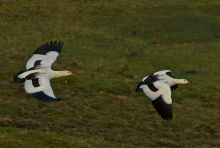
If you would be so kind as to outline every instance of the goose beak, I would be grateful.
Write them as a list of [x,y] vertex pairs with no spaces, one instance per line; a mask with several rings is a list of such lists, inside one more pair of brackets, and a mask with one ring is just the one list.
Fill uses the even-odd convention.
[[187,82],[188,85],[190,82]]
[[72,72],[71,75],[74,75]]

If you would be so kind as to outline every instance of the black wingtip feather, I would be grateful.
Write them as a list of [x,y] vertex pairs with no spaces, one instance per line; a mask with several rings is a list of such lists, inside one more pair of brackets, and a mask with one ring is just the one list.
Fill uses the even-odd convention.
[[51,48],[53,48],[53,41],[51,41],[50,44]]
[[136,88],[136,92],[139,93],[139,92],[143,92],[143,89],[139,87],[144,84],[144,82],[140,82],[137,86]]
[[39,92],[31,93],[32,96],[38,100],[41,101],[47,102],[56,101],[56,98],[51,97],[47,95],[42,91]]
[[57,41],[55,41],[54,44],[54,50],[58,52],[59,54],[58,44],[57,46]]
[[26,79],[24,78],[22,78],[22,79],[18,77],[19,75],[25,72],[26,71],[22,71],[18,72],[18,74],[16,76],[15,75],[13,79],[15,83],[24,83]]
[[178,88],[178,84],[177,84],[175,85],[174,85],[170,87],[172,91],[177,89]]
[[40,54],[44,55],[48,52],[44,50],[46,49],[43,49],[43,47],[38,47],[40,48],[36,48],[38,49],[34,51],[34,54]]
[[175,78],[174,74],[170,71],[166,72],[166,74],[167,75],[172,78]]
[[58,50],[60,54],[62,48],[61,45],[61,41],[59,41],[58,44]]
[[56,51],[54,46],[54,42],[52,41],[51,40],[50,45],[51,51]]
[[44,44],[38,48],[37,47],[37,51],[36,49],[33,54],[40,54],[44,55],[51,51],[55,51],[59,53],[60,53],[63,47],[64,43],[65,42],[58,41],[60,42],[54,41],[56,42],[51,41],[49,44],[47,41],[46,45]]
[[60,98],[56,99],[54,100],[56,101],[60,101],[62,99]]
[[171,120],[173,115],[172,114],[172,104],[168,104],[163,100],[162,96],[159,96],[158,98],[152,101],[152,103],[154,106],[154,107],[161,117],[165,120]]
[[50,51],[52,50],[48,47],[46,46],[48,45],[43,44],[43,46],[42,46],[46,53]]
[[38,54],[45,55],[47,53],[45,51],[39,50],[37,50],[39,49],[35,50],[33,54]]
[[60,45],[59,50],[61,53],[62,47],[63,49],[64,42],[59,41],[61,42]]
[[50,51],[46,48],[45,50],[44,46],[45,45],[41,46],[36,50],[39,51],[44,52],[45,54]]
[[50,43],[46,43],[47,48],[49,49],[48,52],[52,50],[49,44]]
[[42,100],[43,102],[47,102],[48,99],[45,95]]
[[144,82],[146,85],[154,82],[158,80],[157,75],[152,74],[148,76],[144,81]]
[[39,93],[41,92],[37,93],[32,93],[31,95],[35,98],[40,101],[43,95],[43,93]]

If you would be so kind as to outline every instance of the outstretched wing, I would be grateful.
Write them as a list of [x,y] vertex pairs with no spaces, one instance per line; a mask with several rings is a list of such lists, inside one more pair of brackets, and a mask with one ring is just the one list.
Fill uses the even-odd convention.
[[173,115],[172,114],[172,104],[168,104],[163,100],[167,99],[163,96],[161,94],[158,98],[153,101],[152,100],[152,105],[153,103],[154,107],[164,120],[171,120]]
[[54,101],[58,101],[61,99],[56,99],[56,98],[51,87],[50,83],[50,79],[48,75],[42,75],[38,78],[30,80],[26,80],[25,83],[25,89],[27,93],[29,93],[38,100],[41,101],[47,102]]
[[152,100],[152,105],[153,103],[154,107],[161,117],[165,120],[171,120],[173,115],[172,112],[172,103],[170,87],[165,82],[161,81],[156,81],[156,82],[145,85],[143,88],[144,93]]
[[29,60],[26,65],[27,70],[34,67],[38,66],[51,68],[52,65],[55,60],[56,62],[56,60],[60,53],[64,44],[64,42],[58,41],[60,42],[55,41],[54,44],[51,40],[50,44],[48,43],[45,44],[47,45],[43,45],[38,48],[34,51],[33,55]]

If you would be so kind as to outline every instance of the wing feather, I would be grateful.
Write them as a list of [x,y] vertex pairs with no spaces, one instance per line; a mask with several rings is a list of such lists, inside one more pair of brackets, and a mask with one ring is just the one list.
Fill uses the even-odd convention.
[[[169,85],[162,81],[156,81],[156,82],[148,84],[149,85],[144,85],[143,90],[146,95],[152,100],[152,105],[153,103],[154,107],[159,114],[164,120],[168,120],[172,119],[172,106],[171,91]],[[156,92],[155,88],[152,92],[152,86],[154,86],[157,90]]]
[[32,82],[33,80],[26,80],[25,83],[25,89],[27,93],[29,93],[35,98],[40,101],[44,101],[44,102],[48,101],[46,102],[55,101],[56,99],[56,98],[54,94],[50,84],[50,80],[48,75],[41,75],[43,76],[38,77],[40,78],[34,79],[34,81],[38,81],[39,85],[35,85],[35,87]]
[[174,74],[170,71],[166,72],[166,74],[167,75],[172,78],[175,78]]
[[174,85],[170,87],[172,91],[177,89],[178,88],[178,84],[177,84],[175,85]]
[[147,84],[152,83],[158,80],[157,75],[152,74],[144,78],[143,78],[142,82],[143,80],[144,84]]
[[42,67],[46,67],[51,68],[52,65],[55,60],[56,62],[56,60],[59,55],[59,54],[61,51],[64,44],[64,42],[58,41],[60,42],[55,41],[54,44],[51,40],[50,44],[48,43],[47,42],[45,46],[45,44],[41,46],[34,51],[33,55],[29,60],[26,65],[27,70],[33,67],[34,67],[34,65],[35,61],[40,60],[41,60],[41,65]]

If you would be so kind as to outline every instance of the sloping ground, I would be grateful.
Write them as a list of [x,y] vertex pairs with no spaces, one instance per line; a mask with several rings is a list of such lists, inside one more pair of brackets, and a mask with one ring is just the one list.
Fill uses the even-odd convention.
[[[7,147],[120,147],[200,147],[220,147],[220,126],[219,107],[220,103],[219,66],[220,45],[219,41],[220,33],[220,1],[195,1],[191,0],[178,2],[174,1],[151,1],[147,0],[132,1],[115,0],[99,1],[62,0],[46,1],[0,1],[0,84],[0,147]],[[38,101],[24,91],[23,85],[15,84],[12,79],[20,71],[25,69],[26,62],[37,47],[52,40],[61,40],[65,42],[64,49],[53,66],[53,70],[69,70],[76,74],[72,77],[60,78],[51,82],[55,95],[63,99],[59,102],[44,103]],[[174,119],[170,121],[164,121],[155,110],[150,101],[143,93],[135,93],[136,86],[144,76],[163,69],[171,69],[177,78],[186,78],[192,84],[180,86],[176,91],[172,91]]]

